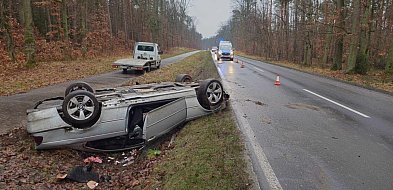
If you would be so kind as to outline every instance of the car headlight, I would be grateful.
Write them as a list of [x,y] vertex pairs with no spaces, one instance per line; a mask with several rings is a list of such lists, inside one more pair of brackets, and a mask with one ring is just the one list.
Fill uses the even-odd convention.
[[222,53],[221,49],[219,52],[220,56]]
[[231,49],[230,54],[233,55],[233,50],[232,51]]

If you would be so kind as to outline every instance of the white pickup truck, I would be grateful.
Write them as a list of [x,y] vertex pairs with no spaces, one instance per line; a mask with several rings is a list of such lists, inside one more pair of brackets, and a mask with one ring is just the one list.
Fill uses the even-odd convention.
[[118,68],[122,68],[124,73],[126,73],[128,69],[133,70],[135,70],[145,72],[145,71],[150,72],[153,67],[157,69],[159,69],[161,64],[161,56],[162,52],[159,47],[158,44],[149,42],[136,42],[135,44],[133,58],[127,59],[122,59],[115,61],[112,65],[113,67]]

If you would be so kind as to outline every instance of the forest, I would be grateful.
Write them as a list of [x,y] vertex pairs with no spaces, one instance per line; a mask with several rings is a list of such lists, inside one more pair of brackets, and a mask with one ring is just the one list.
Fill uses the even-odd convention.
[[0,0],[0,68],[33,66],[38,62],[71,60],[129,52],[133,49],[134,41],[151,41],[159,43],[162,49],[166,50],[175,47],[199,48],[202,36],[197,32],[193,19],[185,13],[190,2],[186,0]]
[[249,54],[261,56],[268,60],[285,61],[306,66],[318,66],[335,70],[341,70],[346,73],[365,74],[372,69],[384,70],[389,73],[393,73],[393,7],[392,0],[258,0],[235,0],[235,7],[231,18],[218,32],[217,36],[204,40],[204,46],[218,44],[217,39],[227,39],[232,41],[236,49]]

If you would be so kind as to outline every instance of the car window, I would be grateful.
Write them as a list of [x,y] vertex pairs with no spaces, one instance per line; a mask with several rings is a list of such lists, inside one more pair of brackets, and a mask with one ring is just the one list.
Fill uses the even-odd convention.
[[154,51],[154,47],[152,46],[138,45],[138,46],[137,50],[140,51],[149,51],[153,52]]
[[229,45],[223,45],[219,47],[221,48],[219,49],[224,50],[231,50],[232,47]]

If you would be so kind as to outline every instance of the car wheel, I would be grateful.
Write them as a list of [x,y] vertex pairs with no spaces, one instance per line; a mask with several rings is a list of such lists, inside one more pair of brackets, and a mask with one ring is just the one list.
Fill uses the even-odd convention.
[[88,83],[84,82],[78,82],[74,83],[67,87],[65,91],[65,96],[66,96],[72,92],[79,90],[82,90],[87,91],[93,93],[94,93],[94,90],[93,89]]
[[123,68],[123,73],[127,73],[127,69]]
[[147,72],[150,72],[151,70],[151,64],[149,64],[147,68]]
[[81,129],[87,128],[93,125],[97,120],[100,114],[100,108],[99,103],[97,99],[92,92],[85,91],[74,91],[67,95],[63,101],[62,108],[64,116],[64,120],[68,123],[77,128],[83,128]]
[[220,81],[213,79],[208,79],[201,82],[199,87],[197,91],[197,98],[201,106],[206,109],[211,110],[215,109],[215,108],[221,104],[224,98],[224,92],[223,87]]
[[192,82],[192,77],[190,75],[186,74],[180,74],[176,76],[175,82]]

